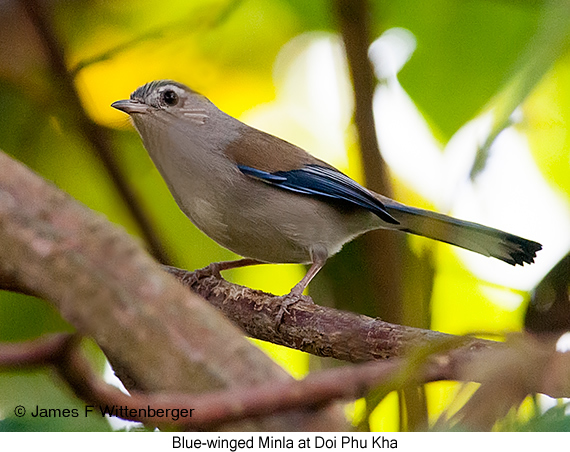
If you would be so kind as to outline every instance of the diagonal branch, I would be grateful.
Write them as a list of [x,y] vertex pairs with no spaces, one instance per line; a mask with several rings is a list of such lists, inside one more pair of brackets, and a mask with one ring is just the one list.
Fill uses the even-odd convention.
[[54,30],[45,10],[45,4],[37,0],[21,0],[21,3],[32,23],[36,29],[49,60],[54,81],[58,89],[58,94],[67,108],[73,112],[77,122],[77,127],[96,152],[129,211],[139,226],[143,236],[155,258],[161,262],[166,263],[170,261],[149,219],[146,215],[136,196],[124,176],[115,157],[116,154],[109,136],[109,131],[92,120],[88,115],[81,101],[72,73],[67,67],[64,50]]

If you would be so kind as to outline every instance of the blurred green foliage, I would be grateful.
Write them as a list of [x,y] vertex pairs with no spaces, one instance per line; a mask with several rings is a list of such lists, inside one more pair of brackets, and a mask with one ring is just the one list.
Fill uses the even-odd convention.
[[[293,73],[292,62],[276,65],[276,61],[294,38],[304,34],[310,40],[339,33],[332,2],[323,0],[212,0],[121,1],[85,0],[47,2],[47,19],[53,24],[81,97],[82,104],[94,121],[111,131],[112,147],[121,170],[176,266],[194,268],[234,257],[199,232],[180,212],[125,116],[109,107],[113,101],[127,97],[136,87],[153,79],[168,78],[179,80],[206,94],[220,108],[237,117],[261,105],[275,105],[285,68]],[[444,145],[467,122],[486,109],[504,107],[503,120],[520,104],[526,118],[517,127],[526,134],[534,160],[548,184],[568,202],[570,195],[570,58],[567,47],[570,14],[550,14],[558,10],[568,12],[564,2],[529,0],[438,0],[427,2],[406,0],[397,2],[371,2],[372,40],[391,27],[403,27],[416,36],[417,48],[398,78],[439,142]],[[61,74],[53,73],[46,50],[18,1],[0,4],[0,137],[0,147],[79,200],[137,236],[140,230],[75,119],[76,115],[58,88]],[[450,249],[419,242],[412,246],[419,263],[428,249],[438,253],[424,265],[423,279],[433,271],[433,281],[427,281],[432,303],[409,315],[438,329],[459,334],[475,331],[503,332],[521,330],[525,304],[520,302],[513,308],[498,304],[496,298],[512,295],[526,301],[528,294],[492,286],[474,275]],[[0,430],[103,430],[108,428],[99,418],[33,424],[28,417],[18,420],[10,415],[15,406],[40,404],[64,408],[82,406],[47,372],[1,372],[0,381]],[[0,291],[0,341],[24,340],[50,332],[71,330],[44,301]],[[286,293],[303,273],[298,266],[269,266],[228,272],[230,280],[276,293]],[[428,415],[432,422],[451,404],[456,387],[450,383],[427,385]],[[400,429],[397,398],[392,392],[371,416],[372,429]],[[307,373],[310,361],[305,354],[260,344],[297,377]],[[567,429],[566,415],[553,409],[521,429],[551,430]],[[303,124],[286,125],[274,117],[266,122],[291,142],[303,141]],[[400,202],[426,204],[424,197],[394,179]],[[349,154],[346,170],[358,178],[359,157]],[[355,131],[350,124],[344,132],[348,149]],[[501,96],[516,83],[523,87],[507,98]],[[358,278],[358,268],[337,278]],[[349,259],[353,248],[334,259]],[[413,288],[408,288],[406,297],[417,297]],[[310,74],[289,75],[304,81]],[[406,284],[414,284],[414,275],[409,275]]]

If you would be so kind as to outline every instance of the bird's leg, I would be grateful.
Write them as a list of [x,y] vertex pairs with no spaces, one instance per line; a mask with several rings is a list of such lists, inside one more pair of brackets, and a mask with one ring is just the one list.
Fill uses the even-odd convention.
[[197,270],[193,272],[197,280],[208,277],[213,276],[221,278],[220,272],[231,269],[254,265],[264,264],[265,262],[254,259],[248,258],[238,259],[240,260],[229,261],[225,261],[212,263],[205,267]]
[[[312,252],[313,263],[305,275],[292,289],[287,295],[280,297],[282,301],[280,308],[275,320],[277,329],[281,323],[283,316],[286,312],[289,313],[287,308],[300,301],[304,290],[324,265],[327,258],[327,254]],[[306,299],[310,301],[307,297]]]
[[325,262],[314,262],[303,278],[294,286],[290,292],[286,297],[295,298],[297,299],[300,298],[305,289],[314,277],[320,270],[323,266]]

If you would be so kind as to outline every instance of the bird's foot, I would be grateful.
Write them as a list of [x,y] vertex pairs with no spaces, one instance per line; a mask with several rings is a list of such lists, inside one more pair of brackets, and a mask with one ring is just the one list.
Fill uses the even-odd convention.
[[311,298],[302,294],[298,294],[292,291],[288,294],[280,297],[276,297],[281,303],[279,310],[275,318],[275,330],[277,331],[282,323],[284,314],[286,313],[290,315],[288,308],[298,303],[314,304]]
[[212,263],[205,267],[191,272],[191,279],[192,284],[197,283],[199,280],[211,277],[214,277],[221,280],[221,269],[219,263],[215,262],[216,263]]

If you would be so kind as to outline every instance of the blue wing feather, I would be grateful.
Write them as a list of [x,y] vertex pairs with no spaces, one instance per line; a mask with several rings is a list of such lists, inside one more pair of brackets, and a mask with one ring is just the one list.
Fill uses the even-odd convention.
[[360,206],[372,212],[385,221],[392,224],[400,224],[386,210],[383,204],[367,190],[344,174],[332,168],[311,164],[300,169],[287,171],[278,171],[272,173],[242,165],[238,165],[239,170],[246,175],[294,192],[313,195],[321,196],[344,201]]

